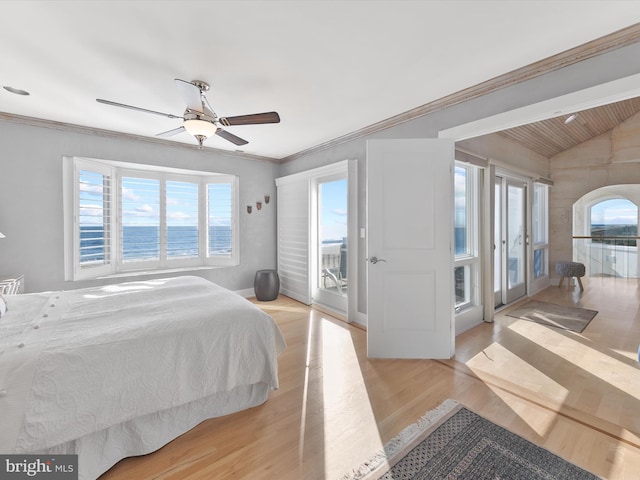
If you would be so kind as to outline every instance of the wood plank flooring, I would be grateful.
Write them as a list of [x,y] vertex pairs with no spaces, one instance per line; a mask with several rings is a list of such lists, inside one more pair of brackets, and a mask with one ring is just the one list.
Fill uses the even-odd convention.
[[255,302],[277,321],[289,345],[279,358],[280,389],[272,393],[264,405],[225,417],[208,420],[151,455],[123,460],[100,478],[104,480],[160,479],[165,480],[254,479],[337,479],[373,454],[401,430],[447,398],[453,398],[474,411],[607,480],[640,478],[640,369],[636,358],[640,337],[640,284],[635,280],[596,278],[585,280],[585,290],[551,287],[533,297],[538,300],[593,309],[600,311],[581,335],[505,316],[508,309],[498,313],[494,324],[483,324],[457,337],[455,358],[446,361],[366,359],[366,332],[282,296],[273,302]]

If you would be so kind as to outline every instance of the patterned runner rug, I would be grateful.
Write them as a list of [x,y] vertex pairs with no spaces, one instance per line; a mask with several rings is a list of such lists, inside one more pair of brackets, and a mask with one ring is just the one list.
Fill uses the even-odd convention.
[[532,300],[505,315],[539,323],[545,325],[581,333],[593,318],[597,315],[598,311],[581,308],[559,305],[551,303]]
[[429,412],[418,422],[408,427],[385,446],[384,450],[351,473],[344,476],[342,480],[418,480],[447,479],[490,480],[501,479],[518,480],[551,479],[591,480],[599,478],[470,411],[453,400],[448,400],[434,410]]

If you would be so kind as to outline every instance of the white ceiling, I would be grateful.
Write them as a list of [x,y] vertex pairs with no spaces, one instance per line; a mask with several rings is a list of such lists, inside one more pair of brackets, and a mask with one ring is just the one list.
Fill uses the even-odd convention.
[[[185,110],[173,79],[204,80],[212,85],[207,98],[220,117],[276,110],[281,116],[281,124],[228,127],[229,131],[248,140],[243,152],[280,159],[323,143],[639,22],[640,1],[255,1],[0,1],[0,84],[30,91],[30,96],[19,96],[0,89],[0,112],[152,137],[181,125],[179,120],[98,104],[96,97],[177,115]],[[229,151],[239,148],[214,135],[204,145]],[[195,145],[195,140],[184,132],[170,139]]]

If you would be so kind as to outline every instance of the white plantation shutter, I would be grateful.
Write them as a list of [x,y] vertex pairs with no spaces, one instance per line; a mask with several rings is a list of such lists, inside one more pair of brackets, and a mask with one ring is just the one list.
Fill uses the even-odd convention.
[[114,239],[113,234],[113,184],[114,174],[113,169],[78,162],[74,171],[75,180],[74,225],[74,266],[76,278],[86,278],[109,273],[113,263],[112,248]]
[[110,176],[81,169],[79,173],[79,198],[80,202],[78,214],[78,220],[80,231],[80,247],[79,256],[81,265],[89,266],[109,263],[110,256],[109,251],[110,240],[111,180]]
[[309,211],[309,180],[305,179],[300,181],[287,182],[280,179],[276,180],[277,189],[277,217],[278,251],[278,269],[281,285],[281,293],[308,305],[311,303],[311,297],[309,277],[309,230],[310,226]]

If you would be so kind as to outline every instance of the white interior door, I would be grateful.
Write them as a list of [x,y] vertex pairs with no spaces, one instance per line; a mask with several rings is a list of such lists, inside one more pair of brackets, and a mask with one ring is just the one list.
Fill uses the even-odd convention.
[[453,226],[453,174],[454,142],[449,140],[423,139],[402,140],[371,140],[367,142],[367,227],[368,331],[368,357],[403,358],[450,358],[454,352]]

